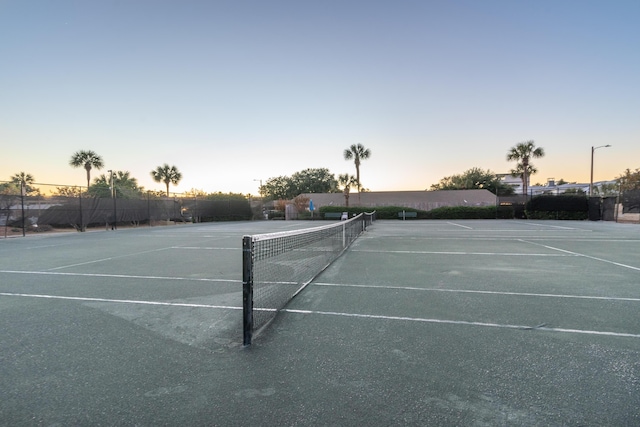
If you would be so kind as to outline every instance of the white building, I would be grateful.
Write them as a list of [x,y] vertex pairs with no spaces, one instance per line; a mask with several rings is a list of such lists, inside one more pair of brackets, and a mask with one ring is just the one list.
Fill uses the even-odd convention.
[[[550,194],[554,195],[559,194],[563,194],[567,192],[589,194],[590,183],[577,183],[577,182],[561,184],[557,184],[554,178],[548,178],[546,185],[528,185],[528,189],[527,192],[529,196],[535,196],[545,194]],[[522,184],[522,179],[519,177],[514,177],[510,174],[497,174],[503,183],[510,185],[514,188],[516,195],[521,195],[523,191]],[[600,190],[603,185],[609,185],[616,184],[616,180],[612,180],[608,181],[599,181],[593,183],[594,191],[594,195],[601,194],[601,191],[596,192],[595,189]]]

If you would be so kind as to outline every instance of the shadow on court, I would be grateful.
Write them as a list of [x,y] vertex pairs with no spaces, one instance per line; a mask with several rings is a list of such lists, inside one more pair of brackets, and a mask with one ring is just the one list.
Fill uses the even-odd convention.
[[335,262],[290,303],[247,349],[242,344],[241,235],[306,227],[318,224],[285,221],[204,224],[0,240],[0,424],[5,425],[296,425],[640,425],[640,229],[635,225],[583,222],[483,221],[378,221]]

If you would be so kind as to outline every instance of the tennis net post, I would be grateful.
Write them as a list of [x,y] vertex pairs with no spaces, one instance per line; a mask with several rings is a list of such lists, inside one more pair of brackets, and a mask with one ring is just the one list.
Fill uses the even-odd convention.
[[243,239],[243,344],[248,346],[251,342],[251,338],[253,327],[253,264],[252,260],[253,254],[253,242],[251,236],[244,236]]

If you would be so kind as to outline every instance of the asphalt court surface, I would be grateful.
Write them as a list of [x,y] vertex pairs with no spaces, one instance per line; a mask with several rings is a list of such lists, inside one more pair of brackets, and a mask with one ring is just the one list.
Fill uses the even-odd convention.
[[271,221],[182,225],[6,239],[0,240],[0,425],[312,425],[582,425],[640,425],[640,229],[637,225],[600,222],[537,221],[413,221],[378,221],[286,307],[269,326],[258,334],[250,348],[241,347],[241,236],[308,227],[319,223]]

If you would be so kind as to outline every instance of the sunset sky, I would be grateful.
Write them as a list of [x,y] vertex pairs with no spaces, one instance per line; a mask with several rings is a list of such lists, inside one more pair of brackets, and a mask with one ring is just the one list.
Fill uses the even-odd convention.
[[16,0],[0,0],[0,181],[24,170],[42,183],[86,185],[84,170],[69,167],[70,156],[77,150],[94,150],[103,157],[106,166],[93,177],[110,169],[128,171],[147,189],[164,190],[164,184],[153,182],[149,172],[164,163],[177,166],[184,176],[176,192],[194,189],[258,194],[259,181],[309,168],[328,168],[333,174],[356,173],[352,162],[343,159],[343,150],[356,142],[364,145],[373,153],[361,166],[362,185],[373,191],[423,190],[446,176],[477,167],[504,174],[516,165],[505,160],[508,149],[520,141],[532,140],[546,151],[546,157],[533,162],[539,171],[531,181],[543,183],[549,178],[589,182],[591,146],[613,145],[596,151],[594,180],[613,179],[627,169],[640,168],[640,0],[524,0],[310,1]]

